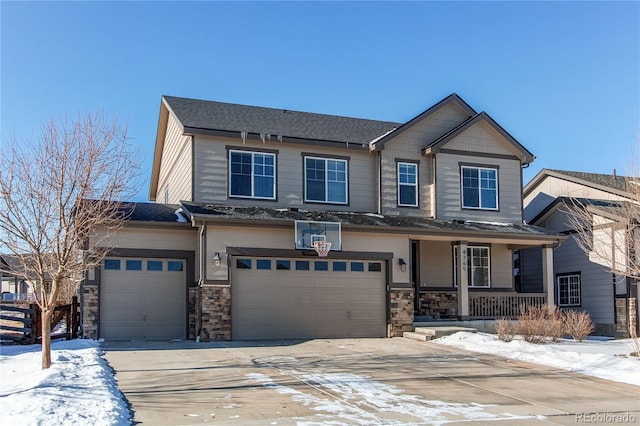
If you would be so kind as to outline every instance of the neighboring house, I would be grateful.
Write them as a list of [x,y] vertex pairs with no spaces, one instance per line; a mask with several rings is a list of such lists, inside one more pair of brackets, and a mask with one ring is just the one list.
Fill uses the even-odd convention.
[[31,300],[33,296],[29,282],[28,282],[11,272],[20,270],[18,259],[10,255],[0,255],[0,281],[1,299],[10,301],[19,300]]
[[[438,319],[492,318],[516,314],[520,304],[553,303],[553,247],[566,237],[522,222],[522,171],[535,157],[487,114],[477,112],[454,93],[404,124],[164,96],[161,101],[149,198],[157,203],[136,203],[127,227],[112,240],[115,247],[101,269],[90,272],[82,288],[84,335],[91,338],[122,339],[200,339],[204,340],[397,336],[413,328],[414,316]],[[518,294],[514,287],[513,252],[526,247],[537,247],[545,260],[540,294]],[[332,243],[328,257],[320,258],[312,247],[315,241]]]
[[[556,302],[560,308],[582,310],[589,312],[598,334],[624,336],[629,334],[627,324],[630,319],[636,318],[637,282],[627,277],[611,273],[608,261],[612,257],[599,255],[596,251],[607,254],[613,252],[611,244],[604,238],[597,237],[598,246],[588,255],[582,250],[575,239],[577,230],[572,227],[568,211],[575,206],[584,206],[592,215],[594,223],[603,223],[615,224],[620,230],[629,225],[615,211],[637,200],[631,194],[627,178],[621,176],[558,170],[543,169],[524,187],[525,217],[528,223],[568,235],[569,239],[555,249],[554,261]],[[538,292],[542,290],[540,283],[540,256],[537,250],[526,250],[521,253],[520,270],[523,291]],[[628,254],[618,251],[618,261],[622,262]],[[622,242],[621,247],[628,248],[630,242]],[[611,227],[607,225],[601,232],[606,232]]]

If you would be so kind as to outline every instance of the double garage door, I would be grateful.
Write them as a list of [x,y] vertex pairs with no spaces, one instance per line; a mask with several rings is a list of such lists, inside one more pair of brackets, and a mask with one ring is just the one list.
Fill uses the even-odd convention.
[[366,337],[386,337],[386,318],[385,263],[381,261],[321,259],[288,259],[235,256],[231,261],[232,297],[232,339],[238,340],[288,339]]
[[106,258],[101,271],[100,298],[100,337],[109,340],[159,340],[184,339],[186,327],[186,265],[184,260],[153,258]]

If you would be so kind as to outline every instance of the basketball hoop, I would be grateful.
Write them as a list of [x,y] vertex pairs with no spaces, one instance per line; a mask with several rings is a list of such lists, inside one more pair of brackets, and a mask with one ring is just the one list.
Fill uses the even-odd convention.
[[317,253],[319,257],[326,257],[328,254],[330,250],[331,246],[332,243],[328,241],[315,241],[314,244],[314,248]]

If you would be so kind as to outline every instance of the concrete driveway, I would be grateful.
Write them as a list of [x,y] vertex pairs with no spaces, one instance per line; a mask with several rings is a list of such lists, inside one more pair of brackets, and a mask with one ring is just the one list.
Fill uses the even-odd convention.
[[499,421],[504,425],[605,423],[612,424],[640,424],[640,387],[603,380],[564,371],[428,343],[395,338],[297,341],[200,343],[190,342],[107,342],[102,345],[107,360],[115,371],[118,382],[134,413],[134,423],[153,425],[212,424],[306,425],[451,424],[472,422],[489,425]]

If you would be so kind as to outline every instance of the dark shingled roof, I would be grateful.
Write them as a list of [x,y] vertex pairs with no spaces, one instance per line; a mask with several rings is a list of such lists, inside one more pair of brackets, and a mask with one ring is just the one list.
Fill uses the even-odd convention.
[[590,182],[596,184],[623,191],[627,191],[627,179],[632,179],[624,176],[614,176],[611,174],[602,174],[571,171],[552,169],[548,169],[549,171]]
[[291,222],[298,220],[339,222],[344,225],[381,227],[382,228],[411,228],[415,232],[442,231],[486,233],[493,233],[506,236],[539,237],[548,237],[559,236],[555,232],[535,226],[522,224],[504,224],[464,221],[447,221],[416,217],[382,215],[371,213],[321,211],[309,211],[301,209],[296,209],[253,207],[244,207],[191,203],[183,202],[182,206],[186,215],[205,215],[221,220],[255,222],[269,221],[276,222]]
[[588,207],[590,206],[613,215],[619,215],[626,216],[634,209],[637,211],[636,216],[640,215],[640,210],[636,207],[634,203],[626,201],[607,200],[576,197],[559,196],[555,199],[531,220],[531,223],[535,223],[541,218],[545,216],[550,210],[559,205],[564,205],[570,207]]
[[165,101],[184,127],[191,131],[206,130],[241,132],[270,135],[275,141],[278,136],[323,141],[366,144],[395,128],[400,127],[402,123],[389,122],[312,113],[218,102],[168,96],[164,96]]
[[128,216],[128,221],[159,222],[179,222],[178,217],[175,212],[181,207],[178,205],[171,205],[152,203],[146,203],[126,202],[128,203],[123,203],[121,208]]

